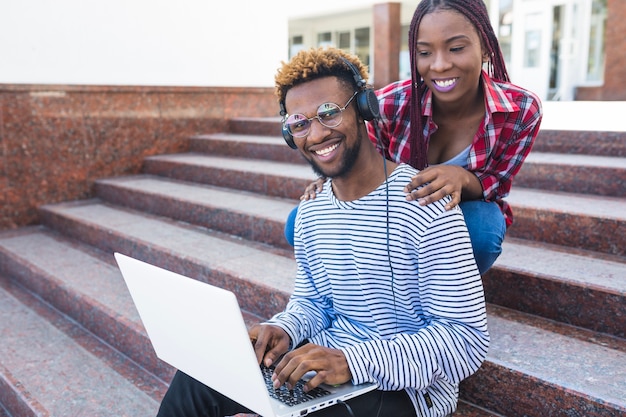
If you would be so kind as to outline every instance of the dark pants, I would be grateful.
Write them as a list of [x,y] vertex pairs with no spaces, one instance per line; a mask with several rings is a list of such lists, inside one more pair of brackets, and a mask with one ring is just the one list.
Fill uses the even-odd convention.
[[[163,399],[157,417],[221,417],[230,416],[240,413],[254,413],[237,403],[222,395],[203,384],[179,371],[175,375],[167,392]],[[416,417],[415,410],[411,401],[405,391],[380,391],[376,390],[346,401],[355,416],[360,417]],[[350,417],[351,415],[342,403],[310,414],[316,417]]]

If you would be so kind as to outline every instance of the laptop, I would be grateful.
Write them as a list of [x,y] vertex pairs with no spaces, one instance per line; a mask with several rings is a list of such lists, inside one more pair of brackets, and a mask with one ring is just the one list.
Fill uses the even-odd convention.
[[264,417],[298,417],[376,389],[376,384],[355,385],[348,383],[338,386],[323,385],[303,403],[289,405],[275,398],[281,393],[292,397],[292,404],[294,396],[285,388],[275,390],[266,384],[261,367],[258,363],[235,294],[229,291],[155,266],[115,252],[115,258],[158,358]]

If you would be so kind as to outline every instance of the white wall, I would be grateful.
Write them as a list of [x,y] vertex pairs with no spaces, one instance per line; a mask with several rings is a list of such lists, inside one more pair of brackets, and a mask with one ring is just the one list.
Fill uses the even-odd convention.
[[272,86],[274,74],[281,61],[287,58],[287,17],[284,5],[286,0],[0,0],[0,83],[37,83],[127,85]]
[[301,0],[0,0],[0,83],[128,85],[219,86],[272,86],[275,71],[288,55],[287,19],[293,17],[339,10],[374,2],[366,0],[334,0],[331,4]]

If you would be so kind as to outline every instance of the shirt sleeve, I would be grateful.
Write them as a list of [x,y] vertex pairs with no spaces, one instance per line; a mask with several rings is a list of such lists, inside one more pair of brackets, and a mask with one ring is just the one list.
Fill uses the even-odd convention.
[[355,383],[376,382],[382,390],[398,390],[406,388],[424,389],[432,385],[436,380],[443,379],[452,384],[457,384],[477,370],[485,359],[489,343],[485,304],[481,278],[476,268],[466,227],[460,211],[453,210],[441,213],[429,226],[422,235],[418,244],[419,250],[418,270],[419,290],[423,320],[428,324],[413,333],[399,333],[388,339],[371,340],[343,348]]
[[[542,117],[542,111],[540,101],[530,94],[526,94],[520,103],[520,111],[511,113],[492,113],[492,122],[488,128],[484,138],[486,142],[492,137],[493,147],[484,164],[475,163],[470,165],[470,169],[478,178],[482,185],[483,191],[483,196],[486,201],[494,201],[501,200],[509,194],[514,177],[519,171],[523,163],[530,152],[540,128]],[[480,161],[479,156],[473,161]],[[489,149],[489,145],[484,148]]]

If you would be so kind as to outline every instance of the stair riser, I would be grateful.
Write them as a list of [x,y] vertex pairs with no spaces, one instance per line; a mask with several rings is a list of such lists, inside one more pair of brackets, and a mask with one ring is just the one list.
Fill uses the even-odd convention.
[[92,225],[88,225],[43,209],[41,217],[45,225],[61,232],[67,236],[78,240],[109,253],[120,252],[144,261],[175,272],[234,292],[238,298],[242,309],[257,316],[266,318],[283,309],[288,300],[289,294],[260,284],[256,284],[243,277],[239,277],[212,267],[194,259],[189,259],[182,253],[171,252],[158,247],[147,242],[137,241],[110,231],[100,229]]
[[[276,118],[275,120],[260,120],[241,118],[236,118],[229,121],[229,132],[234,133],[252,135],[275,136],[281,136],[281,127],[280,118]],[[278,115],[279,108],[277,103],[277,113]]]
[[302,179],[285,177],[280,175],[260,175],[229,169],[211,168],[173,163],[168,161],[152,160],[146,160],[143,171],[148,174],[162,176],[174,179],[246,191],[254,192],[274,197],[298,200],[306,187],[315,177],[311,172],[311,179]]
[[622,256],[626,256],[626,222],[619,219],[603,218],[587,216],[580,216],[573,214],[514,206],[514,223],[507,231],[507,236],[543,242],[558,245],[594,251],[607,254]]
[[622,415],[626,410],[617,405],[607,404],[590,396],[566,389],[498,365],[492,362],[486,361],[477,373],[462,382],[460,390],[462,399],[509,417],[526,417],[530,416],[553,417],[611,417]]
[[[545,277],[529,276],[519,272],[506,270],[496,265],[483,276],[486,301],[498,305],[580,327],[620,337],[626,337],[626,331],[623,327],[623,320],[626,315],[626,295],[608,292],[600,288],[595,288],[574,282],[568,283],[553,281]],[[618,280],[626,277],[614,277]]]
[[527,160],[514,180],[514,187],[521,187],[555,191],[616,197],[626,197],[626,169],[595,167],[552,165],[533,163]]
[[248,158],[298,164],[307,164],[299,151],[294,150],[290,148],[285,144],[279,146],[272,143],[267,144],[242,142],[234,140],[207,139],[202,137],[196,137],[189,140],[190,151],[210,155],[214,155],[227,156],[239,158]]
[[267,219],[256,218],[243,214],[218,208],[195,204],[166,197],[141,193],[106,184],[101,183],[96,185],[96,193],[98,197],[109,202],[157,215],[167,217],[216,230],[241,237],[248,240],[261,242],[286,249],[290,248],[284,236],[284,222],[278,222]]
[[539,132],[533,147],[533,152],[542,152],[606,156],[618,156],[622,157],[626,156],[626,132],[606,132],[584,131],[569,131],[547,130],[539,130]]
[[[0,402],[12,416],[27,417],[47,417],[49,414],[42,405],[37,402],[23,385],[20,381],[16,380],[11,374],[9,370],[0,365]],[[0,415],[4,414],[0,409]]]

